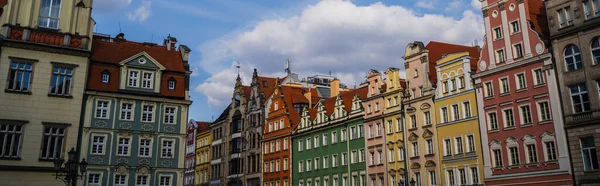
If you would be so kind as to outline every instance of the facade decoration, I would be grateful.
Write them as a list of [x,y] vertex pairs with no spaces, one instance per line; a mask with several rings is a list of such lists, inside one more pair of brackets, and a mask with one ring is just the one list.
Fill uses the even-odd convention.
[[197,127],[196,129],[195,144],[195,164],[194,186],[205,186],[209,185],[210,179],[210,162],[211,148],[210,148],[212,133],[209,127],[210,123],[208,122],[202,122],[191,120],[189,121],[196,123]]
[[386,141],[384,131],[384,119],[383,115],[384,109],[384,92],[387,88],[380,72],[372,69],[368,73],[366,82],[368,91],[366,98],[362,102],[364,108],[364,127],[366,131],[365,141],[367,150],[367,161],[368,183],[367,181],[368,186],[384,185],[388,185],[387,166],[387,162],[386,164],[387,156]]
[[396,68],[388,68],[385,72],[385,78],[386,88],[384,94],[384,125],[386,137],[385,143],[386,143],[387,162],[388,183],[391,185],[398,185],[398,183],[405,183],[406,179],[405,177],[407,166],[406,162],[405,145],[404,121],[402,117],[403,110],[402,105],[402,99],[405,85],[405,79],[400,79],[400,70]]

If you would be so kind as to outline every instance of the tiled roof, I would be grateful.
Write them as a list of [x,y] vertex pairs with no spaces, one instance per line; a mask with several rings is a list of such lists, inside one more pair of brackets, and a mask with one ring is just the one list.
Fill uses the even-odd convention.
[[210,130],[210,127],[209,129],[210,122],[208,122],[196,121],[197,127],[198,125],[197,129],[197,133],[204,132]]
[[[277,78],[265,77],[258,76],[259,90],[259,92],[264,94],[265,96],[265,98],[261,100],[264,102],[266,101],[268,96],[270,96],[273,92],[275,88],[276,82],[277,84]],[[267,86],[265,87],[263,82],[267,82]]]
[[231,106],[231,102],[223,111],[218,118],[214,121],[211,123],[216,123],[221,121],[227,119],[227,117],[228,117]]
[[249,86],[242,86],[242,87],[244,94],[244,95],[247,100],[250,96],[251,92],[251,87]]
[[445,43],[432,41],[426,45],[428,52],[428,57],[430,77],[432,82],[435,83],[437,82],[437,74],[435,68],[437,60],[441,59],[444,54],[448,54],[456,52],[465,51],[469,51],[472,60],[471,64],[472,68],[476,67],[476,62],[479,58],[479,51],[478,47],[474,47],[459,45]]
[[97,62],[116,64],[141,52],[145,52],[165,67],[167,71],[186,72],[180,51],[174,50],[176,49],[169,50],[164,46],[157,45],[151,46],[150,45],[137,42],[127,41],[105,41],[101,39],[93,39],[92,48],[91,60]]
[[308,103],[308,100],[304,97],[303,92],[303,88],[299,87],[289,86],[281,86],[280,89],[284,99],[284,102],[286,105],[292,125],[299,123],[300,119],[300,113],[297,113],[295,109],[294,108],[294,103]]

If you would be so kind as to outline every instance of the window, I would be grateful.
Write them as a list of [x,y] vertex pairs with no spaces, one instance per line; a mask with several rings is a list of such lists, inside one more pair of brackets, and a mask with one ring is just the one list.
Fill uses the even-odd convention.
[[168,83],[168,89],[170,90],[174,90],[176,85],[176,81],[174,80],[169,80]]
[[555,146],[554,141],[546,141],[548,142],[544,142],[544,143],[546,150],[546,161],[555,161],[557,158],[556,150]]
[[448,82],[447,81],[443,81],[445,82],[442,82],[442,89],[443,93],[447,93],[449,90],[448,86]]
[[[427,112],[424,112],[425,125],[431,125],[431,115],[429,111],[425,111]],[[391,119],[390,122],[391,124]],[[390,127],[391,129],[391,126]]]
[[125,186],[126,184],[126,175],[115,175],[115,181],[114,179],[115,186]]
[[412,144],[413,148],[413,157],[415,157],[419,156],[418,149],[418,144],[417,142],[413,142]]
[[459,169],[460,184],[462,185],[466,185],[467,184],[467,180],[466,173],[464,169]]
[[433,154],[434,152],[433,143],[431,139],[427,139],[429,140],[426,140],[427,144],[428,154]]
[[599,169],[598,160],[594,139],[591,135],[590,137],[585,137],[580,139],[580,141],[582,152],[582,157],[585,171],[590,171],[597,170]]
[[495,28],[493,29],[494,31],[495,39],[501,39],[502,37],[502,32],[500,27]]
[[274,110],[278,110],[278,102],[275,102],[274,105]]
[[[593,60],[593,64],[597,64],[600,63],[600,37],[597,37],[592,40],[591,48]],[[596,9],[597,14],[599,13],[598,9]],[[592,1],[596,1],[598,0],[594,0]]]
[[510,24],[511,29],[512,33],[515,33],[520,32],[519,21],[517,20],[513,21]]
[[88,185],[91,186],[100,186],[100,176],[102,175],[98,174],[89,174],[88,177]]
[[494,94],[492,84],[492,82],[486,82],[485,85],[486,89],[486,93],[485,97],[492,97]]
[[141,139],[140,142],[140,147],[139,156],[144,157],[150,157],[151,140],[149,139]]
[[456,105],[452,105],[452,111],[453,121],[459,120],[460,116],[459,115],[459,110],[458,105],[454,104]]
[[342,129],[341,132],[341,140],[342,142],[347,140],[347,134],[346,129]]
[[118,145],[117,155],[122,156],[128,156],[129,154],[130,139],[128,138],[119,138]]
[[364,126],[363,125],[359,125],[358,128],[359,132],[358,136],[359,134],[359,138],[363,138],[364,136]]
[[572,13],[570,7],[567,6],[567,7],[557,10],[559,24],[561,28],[564,27],[571,25],[573,22]]
[[417,172],[415,174],[415,180],[416,186],[421,186],[421,183],[420,174],[421,173]]
[[[280,170],[280,160],[276,160],[275,169],[276,172],[279,172]],[[318,165],[315,161],[315,169],[318,169]]]
[[534,163],[538,162],[537,152],[536,145],[534,144],[528,144],[530,145],[526,145],[527,149],[528,161],[528,163]]
[[131,121],[132,119],[133,104],[129,103],[122,103],[121,114],[121,120],[124,120]]
[[502,94],[507,93],[511,92],[510,91],[508,78],[504,77],[506,78],[502,78],[500,79],[501,91]]
[[108,101],[97,101],[96,110],[96,118],[103,119],[107,119],[108,117]]
[[338,143],[337,142],[337,132],[333,131],[335,132],[332,132],[332,134],[331,138],[332,144]]
[[598,0],[584,0],[583,3],[585,14],[585,18],[588,19],[598,16],[600,13],[598,6]]
[[383,131],[382,132],[382,127],[380,123],[377,123],[376,125],[377,127],[376,136],[381,136]]
[[375,110],[376,112],[380,110],[380,108],[379,103],[375,103]]
[[102,154],[105,152],[103,151],[105,143],[104,142],[105,137],[103,136],[94,136],[93,139],[91,151],[91,154],[95,154],[97,155]]
[[20,155],[21,146],[22,142],[23,130],[23,126],[20,124],[12,124],[2,123],[0,126],[0,158],[18,158]]
[[332,157],[332,167],[337,167],[338,165],[337,157],[338,155],[337,154],[333,154]]
[[274,131],[273,130],[273,123],[269,123],[268,130],[270,132]]
[[452,149],[451,140],[449,139],[444,139],[444,156],[451,156],[452,154]]
[[401,118],[396,118],[397,130],[397,132],[403,131],[403,119]]
[[22,62],[18,62],[13,61],[11,64],[10,73],[8,81],[8,85],[7,90],[11,91],[20,92],[30,92],[30,86],[31,86],[33,66],[31,63]]
[[283,164],[283,170],[288,170],[289,169],[288,166],[289,166],[288,163],[288,159],[286,159],[288,158],[284,159]]
[[517,89],[519,90],[524,89],[527,87],[526,84],[525,74],[523,73],[521,73],[516,75],[517,79],[517,87],[518,85]]
[[456,81],[457,80],[453,78],[449,81],[451,82],[450,87],[451,91],[453,91],[457,90]]
[[138,83],[139,71],[130,71],[129,73],[129,77],[128,86],[131,87],[138,87]]
[[165,110],[164,123],[169,124],[175,124],[175,112],[176,108],[174,107],[165,107]]
[[357,135],[357,127],[353,126],[351,128],[350,139],[352,140],[358,138]]
[[329,168],[329,157],[328,156],[324,156],[323,159],[323,167],[324,169]]
[[135,186],[147,186],[149,185],[148,176],[143,176],[139,175],[141,176],[137,176],[137,183],[136,181],[137,185]]
[[388,153],[389,159],[388,157],[389,162],[394,162],[395,161],[394,158],[395,156],[394,149],[389,149],[389,155]]
[[504,111],[503,109],[504,117],[504,126],[508,128],[510,127],[514,127],[515,126],[514,121],[514,117],[513,110],[511,109],[505,109]]
[[567,71],[570,71],[579,69],[583,68],[582,58],[581,57],[579,48],[575,45],[571,44],[572,45],[568,45],[565,49],[564,55],[566,66]]
[[470,134],[468,135],[467,136],[467,143],[468,147],[467,148],[467,152],[473,152],[477,151],[475,149],[475,142],[474,135]]
[[365,151],[364,149],[360,149],[359,154],[360,158],[359,156],[359,162],[364,162],[366,160],[365,155],[366,157]]
[[545,83],[544,76],[544,74],[541,68],[539,68],[534,70],[534,81],[535,85],[540,85]]
[[487,120],[488,118],[489,127],[490,129],[488,130],[498,130],[497,116],[495,112],[490,112],[492,113],[488,113],[488,117]]
[[478,174],[479,176],[478,172],[479,174],[477,167],[471,167],[473,168],[469,168],[471,169],[472,181],[473,184],[477,184],[479,183],[479,179]]
[[146,89],[152,88],[152,83],[153,77],[152,79],[153,74],[152,73],[148,73],[146,72],[144,73],[143,74],[143,79],[142,88],[148,88]]
[[496,58],[498,61],[498,63],[502,63],[505,62],[505,54],[503,49],[499,49],[501,50],[497,50],[496,53]]
[[275,147],[277,148],[275,149],[277,153],[278,152],[280,151],[280,140],[276,140]]
[[510,159],[510,165],[519,165],[520,161],[519,163],[519,155],[517,147],[509,147]]
[[590,106],[586,85],[584,84],[577,84],[579,85],[574,85],[569,87],[570,89],[571,99],[574,113],[578,113],[583,112],[590,110]]
[[42,147],[42,151],[40,159],[53,160],[56,158],[62,158],[61,154],[62,154],[65,135],[65,128],[58,126],[44,126],[43,138]]
[[374,165],[375,164],[374,159],[375,159],[375,155],[374,152],[370,152],[370,165]]
[[61,0],[42,0],[40,8],[39,20],[38,21],[38,26],[48,28],[58,29],[58,26],[60,12]]
[[347,157],[347,153],[345,152],[343,153],[342,154],[342,165],[347,165],[348,161],[347,163],[348,158]]
[[371,113],[372,111],[372,106],[370,105],[368,105],[368,113]]
[[448,180],[449,185],[455,185],[455,181],[454,172],[453,170],[447,170]]
[[162,146],[162,158],[170,158],[174,155],[172,153],[173,151],[173,141],[168,140],[164,140]]
[[284,128],[284,121],[282,118],[279,123],[279,128],[282,129]]
[[[301,159],[298,163],[298,170],[299,172],[303,172],[303,170],[304,164],[302,160]],[[265,163],[267,168],[268,170],[268,165],[269,164]]]
[[495,149],[494,151],[493,149],[494,167],[501,167],[503,166],[502,161],[502,157],[501,150],[497,149]]
[[359,162],[359,158],[357,153],[359,153],[355,150],[351,152],[351,163],[357,163]]
[[319,136],[314,136],[313,144],[314,148],[318,148],[319,146]]
[[388,125],[388,132],[386,133],[391,134],[393,131],[393,124],[392,120],[389,120],[387,121]]
[[455,143],[457,151],[457,154],[461,154],[464,153],[463,142],[462,137],[458,136],[460,137],[455,137]]
[[143,108],[142,118],[142,122],[152,122],[153,120],[153,110],[154,106],[150,105],[144,105]]
[[465,87],[465,80],[464,76],[460,76],[462,77],[459,77],[459,85],[458,85],[461,89]]
[[328,134],[323,134],[322,146],[324,146],[328,145]]
[[444,123],[449,122],[448,113],[448,111],[447,107],[443,107],[441,108],[442,114],[442,122]]
[[417,124],[416,117],[415,115],[412,115],[410,116],[411,120],[411,128],[413,129],[417,128]]
[[158,186],[170,186],[171,184],[171,177],[169,176],[160,176],[159,184],[161,184]]
[[518,44],[513,45],[513,47],[514,51],[513,51],[515,54],[515,58],[519,58],[523,57],[522,43],[521,45],[520,43]]
[[73,69],[71,68],[60,67],[54,66],[56,67],[53,67],[52,75],[50,85],[50,90],[49,94],[53,95],[64,96],[70,96],[72,91],[73,75]]
[[520,106],[521,116],[521,120],[522,124],[531,124],[532,122],[531,110],[529,105],[522,105],[524,106]]
[[378,151],[378,164],[382,164],[384,160],[383,159],[383,155],[382,151]]

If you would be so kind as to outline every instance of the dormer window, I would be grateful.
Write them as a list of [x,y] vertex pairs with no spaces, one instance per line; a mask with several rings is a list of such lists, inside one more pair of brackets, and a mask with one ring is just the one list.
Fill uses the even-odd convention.
[[61,0],[42,0],[41,2],[39,19],[38,22],[38,26],[48,28],[58,29],[59,16],[60,12]]
[[101,74],[101,79],[102,83],[109,83],[110,77],[110,73],[106,70],[104,70]]
[[129,77],[128,86],[131,87],[138,87],[138,83],[139,71],[130,71],[129,73]]
[[174,90],[175,88],[176,83],[175,79],[171,77],[168,81],[168,89],[170,90]]
[[267,87],[268,85],[267,81],[263,81],[263,87]]
[[152,88],[153,76],[153,74],[152,73],[144,72],[143,77],[143,81],[142,88],[144,88],[148,89]]

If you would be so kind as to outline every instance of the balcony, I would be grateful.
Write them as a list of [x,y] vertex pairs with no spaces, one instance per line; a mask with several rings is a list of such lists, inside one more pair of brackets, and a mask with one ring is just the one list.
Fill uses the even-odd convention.
[[594,122],[595,120],[600,119],[600,110],[592,110],[590,111],[582,112],[569,115],[566,115],[565,117],[565,121],[566,125],[574,125],[585,124],[590,122]]
[[37,29],[31,28],[27,28],[16,26],[5,26],[5,29],[8,29],[7,38],[11,40],[28,42],[65,48],[78,49],[83,50],[87,50],[87,43],[90,38],[81,36],[62,33],[55,30],[38,28]]

